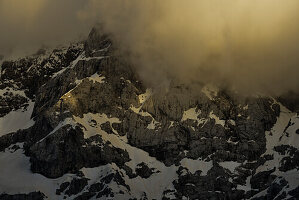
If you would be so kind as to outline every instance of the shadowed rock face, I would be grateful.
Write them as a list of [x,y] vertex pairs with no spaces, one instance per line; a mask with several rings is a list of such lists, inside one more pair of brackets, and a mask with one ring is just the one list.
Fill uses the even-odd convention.
[[[103,142],[100,136],[95,136],[84,141],[82,130],[78,127],[73,128],[70,126],[64,126],[56,132],[43,140],[32,145],[28,151],[31,158],[31,171],[39,173],[51,178],[55,178],[61,176],[67,172],[75,172],[84,167],[95,167],[100,165],[104,165],[108,163],[115,163],[122,167],[129,159],[127,152],[123,151],[122,149],[114,148]],[[93,145],[90,143],[95,143],[98,145]]]
[[40,192],[32,192],[28,194],[15,194],[17,195],[2,194],[0,195],[0,199],[5,200],[28,200],[26,199],[35,200],[41,200],[45,199],[45,195],[44,195]]
[[[105,198],[115,198],[119,195],[132,195],[135,188],[130,184],[136,180],[150,180],[156,176],[164,177],[161,165],[165,167],[175,167],[175,177],[170,183],[173,187],[164,189],[162,196],[167,200],[172,195],[177,199],[248,199],[266,189],[266,198],[283,197],[283,191],[289,183],[286,179],[275,174],[278,170],[283,173],[298,169],[298,148],[288,145],[276,145],[272,154],[268,154],[268,137],[281,114],[281,107],[273,98],[259,96],[241,97],[233,91],[208,88],[200,83],[187,86],[175,80],[171,80],[168,87],[157,90],[151,90],[144,85],[133,67],[124,56],[121,56],[108,36],[93,28],[84,46],[72,46],[58,55],[62,57],[47,67],[50,57],[43,59],[39,65],[33,65],[38,75],[30,76],[32,65],[39,57],[28,58],[19,61],[3,63],[3,75],[0,80],[0,86],[5,88],[18,83],[18,89],[25,89],[24,100],[16,95],[5,95],[0,103],[0,117],[6,115],[10,110],[24,107],[27,101],[31,100],[35,102],[33,113],[35,124],[27,130],[23,130],[0,137],[0,150],[4,151],[12,144],[23,141],[25,154],[30,157],[32,171],[50,178],[59,178],[68,173],[76,174],[70,180],[61,182],[55,191],[61,197],[76,199]],[[114,170],[99,173],[96,181],[89,179],[82,169],[111,166]],[[280,167],[260,170],[259,167],[267,166],[278,155],[282,155]],[[139,198],[150,198],[150,194],[145,191]],[[1,111],[1,102],[5,103],[9,109]],[[198,162],[194,170],[189,162]],[[285,132],[294,125],[290,122]],[[31,82],[36,79],[36,85],[31,86]],[[240,186],[249,185],[249,189],[245,189]],[[293,196],[297,195],[296,190],[292,190]],[[115,190],[115,185],[119,186],[119,191]],[[56,55],[59,50],[51,52]],[[139,151],[145,153],[140,156]],[[227,167],[224,163],[231,163]],[[287,189],[285,195],[289,194]]]
[[299,113],[299,93],[297,92],[291,91],[287,93],[284,93],[286,94],[280,96],[279,98],[278,96],[278,100],[284,104],[288,109],[294,112],[295,112]]
[[109,55],[109,52],[110,54],[112,48],[110,48],[112,44],[112,42],[107,34],[103,34],[103,30],[99,27],[92,29],[84,45],[85,53],[87,57],[96,57]]
[[21,108],[25,109],[27,106],[29,101],[34,101],[40,87],[50,80],[53,75],[60,70],[66,67],[79,55],[82,50],[82,45],[78,44],[74,44],[69,47],[67,47],[60,49],[54,49],[53,51],[43,52],[43,54],[37,54],[20,59],[16,61],[4,61],[0,69],[1,70],[0,83],[0,90],[4,90],[4,94],[0,96],[0,115],[1,117],[7,114],[13,110],[16,110]]

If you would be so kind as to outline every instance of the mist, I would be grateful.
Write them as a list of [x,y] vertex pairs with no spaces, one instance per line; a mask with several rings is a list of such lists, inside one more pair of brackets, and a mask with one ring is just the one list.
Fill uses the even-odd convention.
[[297,92],[299,91],[299,36],[299,2],[295,0],[252,0],[248,1],[242,0],[183,0],[87,0],[66,1],[50,0],[29,0],[12,9],[20,0],[0,0],[0,51],[13,52],[12,55],[21,52],[27,52],[43,44],[57,44],[85,37],[92,26],[97,23],[101,24],[106,32],[110,34],[115,42],[123,52],[129,52],[131,62],[133,62],[139,74],[146,83],[151,86],[160,85],[170,79],[176,79],[188,84],[194,82],[211,83],[218,86],[232,88],[243,93],[259,93],[277,95],[291,90]]
[[54,47],[58,45],[62,45],[77,41],[84,38],[85,39],[93,24],[88,22],[79,20],[77,14],[82,7],[87,3],[83,0],[74,0],[76,1],[68,0],[20,0],[0,0],[0,54],[5,55],[7,59],[22,57],[36,52],[39,48],[46,47]]

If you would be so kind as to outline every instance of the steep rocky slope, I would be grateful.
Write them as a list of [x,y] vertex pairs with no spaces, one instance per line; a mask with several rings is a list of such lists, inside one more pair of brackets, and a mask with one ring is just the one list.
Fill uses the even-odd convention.
[[281,102],[275,98],[258,95],[249,97],[242,97],[236,92],[218,89],[210,85],[203,85],[199,82],[186,85],[171,79],[168,88],[147,88],[139,78],[135,69],[124,56],[120,55],[117,48],[107,36],[93,28],[87,41],[47,52],[43,51],[36,55],[15,61],[3,62],[0,83],[0,195],[0,199],[134,199],[299,199],[299,117],[295,110],[290,111],[286,107],[288,97],[284,96]]

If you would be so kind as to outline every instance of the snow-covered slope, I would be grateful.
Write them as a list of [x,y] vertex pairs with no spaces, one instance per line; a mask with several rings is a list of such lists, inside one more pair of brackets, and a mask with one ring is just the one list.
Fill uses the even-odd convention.
[[[42,175],[31,172],[29,157],[25,156],[22,143],[18,143],[10,146],[0,153],[0,192],[9,194],[26,193],[36,191],[40,191],[46,195],[49,199],[63,199],[63,195],[56,195],[56,191],[63,182],[70,182],[74,179],[81,179],[82,175],[88,179],[87,183],[78,194],[72,195],[66,199],[72,199],[89,191],[92,185],[103,181],[104,188],[109,188],[109,194],[101,198],[106,200],[109,195],[112,199],[118,199],[141,198],[145,193],[148,199],[162,199],[164,191],[171,190],[173,194],[175,190],[173,182],[179,179],[178,169],[182,166],[186,169],[188,173],[194,174],[198,170],[202,171],[201,175],[206,176],[213,166],[213,162],[196,160],[186,158],[182,159],[178,166],[172,165],[168,167],[164,164],[144,151],[128,144],[126,137],[115,134],[109,134],[101,129],[100,125],[107,121],[111,123],[118,122],[118,119],[108,118],[106,115],[89,113],[82,118],[74,116],[72,123],[78,123],[84,126],[84,136],[87,137],[97,134],[101,135],[105,143],[109,142],[112,146],[120,148],[127,151],[131,160],[125,164],[135,171],[138,169],[138,164],[142,163],[152,169],[153,174],[146,178],[138,177],[130,178],[125,171],[113,163],[91,168],[81,168],[82,174],[66,174],[61,177],[54,179],[49,179]],[[264,164],[259,166],[251,176],[266,171],[275,169],[272,174],[277,175],[275,180],[285,179],[288,183],[282,187],[283,192],[293,191],[298,185],[299,181],[299,176],[297,168],[284,172],[279,170],[282,160],[290,155],[282,155],[275,151],[274,148],[283,145],[288,145],[297,148],[298,134],[295,133],[299,126],[298,121],[298,115],[289,111],[283,107],[276,124],[266,136],[267,150],[264,154],[273,155],[273,160],[268,160]],[[225,162],[219,162],[219,165],[225,169],[228,169],[230,174],[237,176],[239,172],[235,169],[247,163],[246,162],[240,163],[229,161]],[[102,180],[109,174],[119,174],[125,185],[120,185],[115,178],[110,182]],[[250,180],[243,185],[238,185],[239,188],[251,190]],[[253,196],[258,197],[267,194],[268,188]],[[167,194],[169,198],[177,198],[172,194]],[[97,122],[97,126],[93,126],[93,119]],[[288,127],[289,120],[292,125]],[[288,132],[288,137],[284,135]]]

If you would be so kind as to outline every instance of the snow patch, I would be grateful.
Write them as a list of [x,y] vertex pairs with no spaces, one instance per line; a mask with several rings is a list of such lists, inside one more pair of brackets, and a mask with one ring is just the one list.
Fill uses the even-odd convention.
[[96,82],[101,83],[105,83],[104,79],[106,78],[104,76],[100,76],[100,75],[96,73],[94,74],[90,77],[88,78],[89,80],[94,82],[95,83]]
[[219,120],[221,119],[212,112],[214,111],[211,111],[209,115],[210,118],[215,120],[215,124],[218,124],[223,126],[224,128],[225,124],[225,120]]
[[[257,167],[255,174],[260,173],[258,172],[267,171],[276,168],[276,170],[271,174],[284,177],[288,182],[290,187],[286,190],[291,190],[298,186],[299,179],[299,175],[296,169],[285,172],[279,171],[280,163],[283,158],[288,155],[281,155],[277,152],[273,150],[275,146],[285,145],[289,145],[298,148],[298,134],[296,134],[296,131],[299,127],[298,115],[289,111],[288,109],[281,105],[280,106],[281,111],[276,123],[272,128],[271,131],[266,131],[266,151],[263,155],[269,154],[274,156],[272,160],[268,160],[261,166]],[[256,195],[262,195],[262,192]]]
[[13,132],[15,132],[21,129],[26,129],[34,125],[34,123],[35,123],[33,119],[31,119],[31,115],[34,107],[34,102],[29,101],[29,105],[26,109],[26,110],[21,109],[14,111],[12,111],[0,119],[0,136]]
[[12,88],[7,87],[3,89],[0,89],[0,96],[4,96],[5,93],[12,93],[13,96],[19,95],[25,97],[26,97],[26,96],[23,90],[15,90]]
[[142,111],[141,108],[142,108],[142,104],[141,106],[137,108],[132,105],[131,104],[130,108],[132,111],[139,115],[146,117],[151,117],[152,119],[152,121],[148,124],[147,129],[149,129],[153,130],[157,128],[161,123],[155,120],[153,116],[150,113]]
[[146,92],[144,94],[140,94],[138,97],[139,99],[139,103],[143,105],[146,101],[152,94],[152,90],[150,89],[146,89]]
[[296,133],[296,132],[299,128],[299,118],[298,114],[294,114],[289,120],[288,124],[283,133],[283,136],[279,138],[279,143],[292,146],[298,149],[299,149],[299,142],[298,144],[299,138],[299,134]]
[[229,171],[233,173],[237,167],[238,167],[242,164],[240,163],[239,163],[232,161],[227,161],[223,162],[219,162],[219,165],[224,168],[229,170],[231,170]]
[[[182,122],[188,120],[188,119],[193,120],[197,122],[197,126],[201,125],[199,124],[203,124],[204,125],[207,121],[208,120],[203,118],[199,119],[198,117],[201,113],[201,110],[200,110],[195,107],[193,108],[191,108],[185,111],[184,112],[181,120]],[[194,127],[190,127],[194,130],[196,129]]]
[[[295,113],[291,113],[288,109],[281,105],[280,106],[281,111],[276,123],[272,128],[271,131],[266,131],[266,150],[265,154],[271,154],[273,151],[274,146],[283,145],[281,144],[291,145],[296,145],[294,146],[298,148],[297,144],[298,135],[294,132],[299,128],[298,117]],[[293,122],[291,121],[296,122],[296,123],[290,126],[285,130],[289,123],[289,122]],[[284,134],[287,130],[288,131],[290,132],[288,137]]]
[[174,126],[174,121],[170,121],[170,125],[169,125],[168,129]]
[[[99,134],[102,135],[103,139],[109,140],[111,134],[107,134],[106,132],[101,129],[100,125],[107,122],[110,122],[110,124],[115,123],[120,123],[120,120],[117,118],[111,118],[109,117],[105,114],[96,114],[88,113],[83,115],[83,118],[78,117],[74,116],[73,117],[76,122],[82,125],[87,129],[85,130],[84,131],[84,138],[88,138],[95,135]],[[112,127],[111,127],[114,132],[116,132]]]
[[110,56],[101,56],[97,57],[83,57],[81,60],[87,61],[92,60],[98,60],[109,57]]
[[159,126],[158,125],[161,123],[157,122],[153,117],[152,120],[150,124],[148,124],[147,129],[151,129],[152,130],[157,129],[155,128]]
[[187,121],[185,120],[189,119],[197,121],[199,120],[198,117],[199,114],[201,114],[201,111],[199,110],[196,111],[197,108],[195,107],[193,108],[191,108],[185,111],[184,111],[181,121]]
[[23,144],[21,143],[15,145],[22,147],[14,152],[10,152],[8,147],[4,152],[0,152],[0,164],[1,162],[0,169],[1,173],[0,174],[0,194],[3,193],[11,194],[28,193],[34,191],[40,191],[44,193],[49,199],[62,199],[55,194],[56,190],[59,186],[63,182],[71,180],[75,175],[71,174],[66,174],[59,178],[55,179],[50,179],[36,173],[32,173],[30,169],[31,164],[30,163],[30,158],[25,156],[23,153],[24,152],[22,148]]
[[147,101],[152,94],[153,93],[152,89],[146,89],[146,92],[142,94],[138,95],[139,103],[140,104],[142,104],[138,107],[134,107],[132,104],[130,107],[130,109],[134,112],[138,114],[140,114],[141,109],[146,101]]
[[201,174],[203,176],[207,175],[207,173],[213,166],[212,160],[208,162],[200,160],[196,160],[185,158],[181,160],[181,166],[186,167],[191,173],[195,173],[198,170],[202,171]]
[[138,114],[139,114],[140,110],[141,110],[142,106],[138,107],[133,107],[135,106],[131,105],[130,108],[132,111]]
[[108,51],[109,47],[110,49],[111,44],[108,45],[108,46],[102,49],[96,50],[92,50],[93,55],[95,53],[106,51]]

